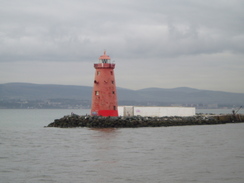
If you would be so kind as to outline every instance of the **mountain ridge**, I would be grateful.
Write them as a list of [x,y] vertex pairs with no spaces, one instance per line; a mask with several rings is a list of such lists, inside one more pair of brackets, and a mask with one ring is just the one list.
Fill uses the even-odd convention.
[[[240,94],[244,94],[244,93],[235,92],[231,92],[216,90],[199,89],[195,88],[189,87],[180,86],[182,87],[169,88],[151,87],[139,89],[133,90],[135,89],[130,89],[117,86],[116,88],[119,89],[135,91],[150,90],[167,90],[190,91],[204,91],[221,92],[227,93]],[[59,84],[39,84],[35,83],[19,82],[11,82],[7,83],[4,83],[0,84],[0,86],[3,85],[27,85],[32,86],[30,85],[43,86],[63,86],[80,87],[87,87],[92,88],[92,86],[79,85],[75,85]]]
[[[135,90],[117,87],[118,101],[119,105],[159,105],[163,106],[168,105],[182,105],[186,106],[203,105],[210,105],[215,104],[220,106],[229,105],[244,105],[244,93],[236,93],[220,91],[204,90],[197,89],[188,87],[166,88],[160,88],[154,87]],[[0,84],[0,100],[41,100],[60,99],[79,100],[83,100],[90,101],[92,93],[92,87],[90,86],[47,84],[21,83],[10,83]]]

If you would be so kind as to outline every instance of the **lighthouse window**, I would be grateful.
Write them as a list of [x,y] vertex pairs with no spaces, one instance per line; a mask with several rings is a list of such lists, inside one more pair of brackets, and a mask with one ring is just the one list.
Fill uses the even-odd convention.
[[107,63],[107,59],[102,59],[102,63]]
[[116,110],[116,106],[114,106],[114,110]]
[[111,75],[113,75],[113,71],[111,71]]
[[113,85],[114,83],[114,81],[110,81],[112,82]]
[[95,91],[95,95],[99,95],[99,91]]
[[100,75],[100,71],[97,71],[97,75]]
[[115,94],[115,91],[112,91],[112,94]]

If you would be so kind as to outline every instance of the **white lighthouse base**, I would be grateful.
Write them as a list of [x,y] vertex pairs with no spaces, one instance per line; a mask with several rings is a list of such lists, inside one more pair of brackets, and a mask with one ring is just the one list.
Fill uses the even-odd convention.
[[119,106],[118,109],[119,116],[142,116],[144,117],[149,116],[153,117],[170,116],[194,116],[195,114],[195,107],[169,107],[151,106]]

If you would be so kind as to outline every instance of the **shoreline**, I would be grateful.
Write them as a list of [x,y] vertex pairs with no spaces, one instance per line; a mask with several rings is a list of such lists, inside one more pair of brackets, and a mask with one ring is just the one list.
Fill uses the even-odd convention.
[[144,117],[140,116],[122,117],[111,117],[93,116],[85,115],[79,116],[81,115],[72,114],[74,115],[68,115],[63,117],[59,119],[56,119],[46,127],[72,128],[82,127],[95,128],[126,128],[149,127],[161,127],[178,126],[201,125],[211,125],[231,123],[244,123],[244,115],[240,114],[232,115],[234,114],[212,115],[198,115],[186,117],[174,116],[166,117],[168,116],[160,117]]

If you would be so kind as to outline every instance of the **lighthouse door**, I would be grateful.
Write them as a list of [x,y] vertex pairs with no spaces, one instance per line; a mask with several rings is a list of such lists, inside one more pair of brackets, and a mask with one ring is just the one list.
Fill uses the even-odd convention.
[[134,107],[132,106],[125,106],[124,109],[124,116],[134,116]]

